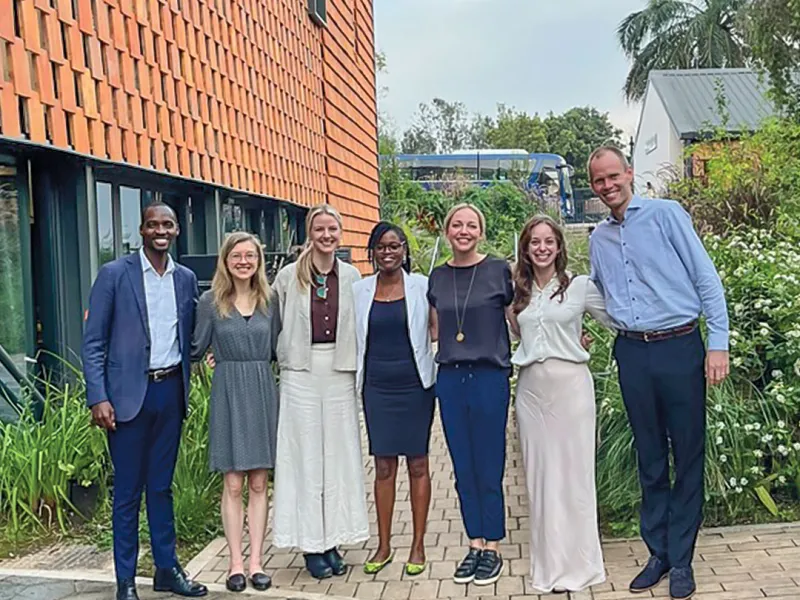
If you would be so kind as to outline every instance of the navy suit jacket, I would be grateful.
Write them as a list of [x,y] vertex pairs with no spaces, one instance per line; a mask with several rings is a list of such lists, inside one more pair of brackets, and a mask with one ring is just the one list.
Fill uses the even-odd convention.
[[[151,345],[141,258],[137,252],[108,263],[101,267],[91,290],[82,346],[82,358],[88,407],[107,400],[113,405],[117,422],[126,422],[135,418],[141,410],[147,389]],[[177,309],[179,345],[182,357],[184,410],[188,404],[191,342],[199,293],[195,273],[176,262],[173,276]]]

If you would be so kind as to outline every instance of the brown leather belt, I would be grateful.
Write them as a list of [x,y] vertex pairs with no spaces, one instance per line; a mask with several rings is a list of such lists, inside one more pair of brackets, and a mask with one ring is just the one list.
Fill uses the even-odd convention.
[[179,373],[180,373],[181,369],[181,365],[177,364],[170,367],[159,369],[153,369],[148,372],[150,380],[154,382],[159,382]]
[[619,335],[632,339],[648,342],[660,341],[686,335],[693,332],[698,327],[698,321],[695,320],[690,323],[673,328],[663,330],[642,332],[623,330],[618,331]]

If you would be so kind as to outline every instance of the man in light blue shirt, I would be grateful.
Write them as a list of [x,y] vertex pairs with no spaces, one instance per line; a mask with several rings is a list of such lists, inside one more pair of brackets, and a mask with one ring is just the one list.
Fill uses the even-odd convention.
[[[648,564],[630,584],[631,592],[643,592],[655,587],[669,574],[671,598],[680,599],[690,598],[696,590],[691,564],[697,535],[702,521],[705,432],[706,382],[717,384],[728,375],[728,318],[723,286],[714,266],[693,227],[690,216],[676,201],[644,198],[632,193],[633,172],[623,153],[614,147],[602,147],[594,152],[587,163],[593,192],[611,209],[611,216],[597,226],[590,239],[591,276],[605,297],[607,311],[620,331],[614,346],[622,394],[634,436],[642,491],[641,534],[651,554]],[[704,315],[709,333],[707,354],[697,321]],[[675,464],[675,484],[670,487],[670,447]]]

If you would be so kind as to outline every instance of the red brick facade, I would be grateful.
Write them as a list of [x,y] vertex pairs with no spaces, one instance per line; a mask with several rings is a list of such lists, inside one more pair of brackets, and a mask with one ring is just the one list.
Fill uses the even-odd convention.
[[307,14],[307,0],[0,0],[0,135],[139,166],[307,206],[328,200],[345,215],[345,244],[354,247],[354,260],[363,262],[365,237],[378,215],[377,133],[372,0],[327,0],[327,28],[316,25]]

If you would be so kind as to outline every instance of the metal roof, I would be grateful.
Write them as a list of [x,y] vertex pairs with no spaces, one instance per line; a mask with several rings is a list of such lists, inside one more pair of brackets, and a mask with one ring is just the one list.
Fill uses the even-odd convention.
[[655,70],[650,72],[649,79],[662,100],[672,123],[681,138],[695,139],[710,126],[718,127],[723,123],[718,111],[717,86],[721,83],[727,102],[727,110],[730,116],[726,127],[729,132],[754,131],[764,119],[777,113],[774,104],[767,98],[768,83],[761,80],[759,74],[750,69],[728,69]]

